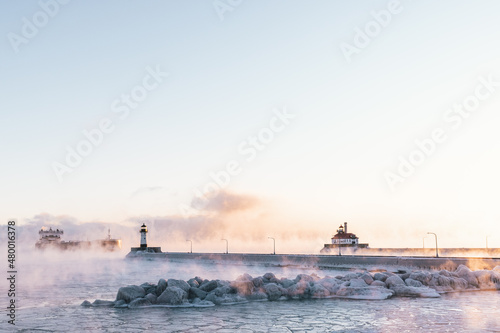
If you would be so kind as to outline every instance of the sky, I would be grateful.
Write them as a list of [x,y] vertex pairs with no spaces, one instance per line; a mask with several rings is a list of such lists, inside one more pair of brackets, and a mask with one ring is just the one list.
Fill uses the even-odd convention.
[[[199,251],[214,251],[225,246],[220,238],[227,238],[235,251],[271,251],[269,237],[276,237],[277,251],[318,252],[344,221],[370,247],[417,247],[434,242],[426,232],[437,232],[441,247],[484,247],[487,235],[490,247],[500,247],[498,200],[500,160],[500,114],[500,22],[497,17],[500,7],[497,1],[271,1],[93,1],[43,0],[0,3],[0,92],[1,163],[0,168],[0,221],[16,220],[20,226],[94,226],[119,230],[125,239],[126,230],[134,230],[131,243],[140,223],[148,223],[151,240],[172,251],[186,250],[186,239],[193,239]],[[98,232],[86,237],[100,238]]]

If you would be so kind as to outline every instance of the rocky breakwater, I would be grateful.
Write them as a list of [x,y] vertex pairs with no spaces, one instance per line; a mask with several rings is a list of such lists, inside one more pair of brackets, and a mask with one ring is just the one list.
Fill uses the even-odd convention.
[[440,293],[480,290],[500,290],[500,266],[490,270],[471,271],[468,267],[461,265],[453,272],[445,270],[437,271],[416,271],[380,272],[373,273],[365,272],[349,273],[345,275],[320,277],[315,274],[300,274],[295,279],[277,278],[273,273],[267,273],[262,276],[256,277],[245,274],[233,281],[221,280],[208,280],[197,277],[188,280],[160,279],[157,284],[145,283],[139,286],[135,285],[119,288],[115,301],[96,300],[92,303],[88,301],[83,301],[82,306],[112,306],[118,308],[134,308],[154,306],[171,307],[198,307],[233,304],[251,301],[273,301],[294,299],[327,298],[372,299],[380,300],[392,297],[440,297]]

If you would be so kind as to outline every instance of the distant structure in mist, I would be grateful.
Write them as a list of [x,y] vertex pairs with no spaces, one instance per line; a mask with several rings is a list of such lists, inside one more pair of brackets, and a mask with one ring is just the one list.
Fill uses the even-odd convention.
[[147,244],[147,240],[146,235],[148,231],[147,227],[144,222],[139,232],[141,236],[140,241],[140,247],[133,247],[131,248],[131,252],[135,253],[139,252],[158,253],[162,253],[161,248],[162,247],[148,247]]
[[323,250],[322,248],[320,252],[325,253],[331,252],[334,248],[346,247],[351,248],[367,248],[369,244],[367,243],[359,243],[359,238],[353,233],[347,233],[347,222],[344,222],[344,226],[340,225],[338,229],[336,234],[331,238],[331,244],[324,244]]
[[61,237],[65,232],[61,229],[52,229],[51,227],[47,230],[44,226],[39,232],[40,239],[35,243],[35,247],[40,250],[48,249],[69,250],[94,249],[108,251],[121,250],[121,239],[111,239],[110,231],[108,228],[108,235],[107,239],[104,239],[92,241],[63,241]]

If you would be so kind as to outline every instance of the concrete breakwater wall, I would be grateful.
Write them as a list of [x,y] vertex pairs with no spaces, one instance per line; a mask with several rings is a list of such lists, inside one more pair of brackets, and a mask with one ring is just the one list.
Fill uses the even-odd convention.
[[231,253],[227,254],[209,253],[180,253],[176,252],[160,253],[130,252],[126,257],[130,259],[154,259],[174,261],[179,260],[193,260],[205,263],[225,263],[249,265],[281,266],[304,267],[310,267],[324,269],[354,266],[374,269],[385,266],[410,267],[424,269],[440,269],[455,270],[460,264],[465,265],[474,270],[483,269],[491,269],[496,266],[500,266],[500,258],[476,258],[454,257],[409,257],[387,256],[333,255],[326,255],[260,254]]

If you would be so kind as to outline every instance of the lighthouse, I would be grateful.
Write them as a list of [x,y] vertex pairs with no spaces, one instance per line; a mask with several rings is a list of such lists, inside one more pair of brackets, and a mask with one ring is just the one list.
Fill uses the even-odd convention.
[[141,238],[140,247],[143,248],[147,248],[147,246],[146,235],[148,231],[146,225],[143,223],[140,230]]
[[147,242],[146,235],[148,232],[147,226],[143,223],[140,229],[141,239],[140,243],[140,247],[132,247],[130,252],[127,256],[127,257],[136,255],[137,254],[143,255],[145,254],[149,254],[162,253],[161,248],[162,247],[148,247]]

